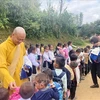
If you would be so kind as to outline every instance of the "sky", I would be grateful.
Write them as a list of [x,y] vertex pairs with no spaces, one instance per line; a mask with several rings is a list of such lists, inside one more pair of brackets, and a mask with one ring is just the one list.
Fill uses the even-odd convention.
[[[78,14],[81,12],[83,13],[83,24],[84,24],[96,21],[96,20],[100,19],[100,0],[64,0],[63,4],[63,8],[67,8],[67,11],[71,13]],[[51,2],[55,10],[57,10],[59,7],[59,1],[61,0],[50,0],[48,1],[52,1]],[[46,9],[47,5],[47,2],[48,0],[40,0],[41,4],[41,9],[43,9],[41,10]]]

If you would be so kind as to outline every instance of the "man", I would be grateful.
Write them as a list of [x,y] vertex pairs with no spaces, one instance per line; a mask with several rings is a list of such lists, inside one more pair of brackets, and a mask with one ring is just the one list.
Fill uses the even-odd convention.
[[[100,78],[100,62],[96,62],[90,57],[92,62],[91,64],[91,76],[92,76],[92,81],[93,81],[94,85],[90,86],[90,88],[99,88],[98,81],[97,81],[97,75]],[[97,52],[100,52],[100,50],[98,48],[99,47],[99,40],[98,37],[95,36],[91,38],[90,42],[93,44],[93,48],[92,48],[91,52],[94,50],[96,50],[96,54]],[[91,56],[91,53],[90,53],[90,56]],[[97,50],[98,50],[98,51]]]
[[25,54],[25,49],[24,44],[23,42],[26,36],[25,30],[21,27],[16,27],[11,35],[12,36],[7,37],[9,38],[1,44],[0,45],[0,81],[3,87],[8,88],[12,90],[17,86],[15,85],[19,86],[24,82],[28,80],[26,79],[24,80],[20,80],[20,74],[23,63],[23,57]]

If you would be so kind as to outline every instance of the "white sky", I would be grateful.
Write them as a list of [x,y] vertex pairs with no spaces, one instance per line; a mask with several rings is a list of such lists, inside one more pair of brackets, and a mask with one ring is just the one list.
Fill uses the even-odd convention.
[[[100,0],[64,0],[64,7],[67,7],[68,12],[74,13],[75,14],[79,14],[81,11],[83,14],[83,23],[88,23],[96,21],[94,20],[100,19]],[[54,10],[57,10],[59,6],[59,1],[61,0],[51,0],[52,3],[54,8],[56,9]],[[49,0],[40,0],[41,2],[41,9],[45,9],[47,6],[47,1]]]

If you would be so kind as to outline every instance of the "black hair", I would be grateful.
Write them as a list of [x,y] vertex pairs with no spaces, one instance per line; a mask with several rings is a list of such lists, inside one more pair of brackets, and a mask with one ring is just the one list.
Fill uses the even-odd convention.
[[68,43],[68,46],[73,42],[69,41],[68,41],[67,45]]
[[37,48],[41,45],[38,44],[36,44],[36,48]]
[[65,58],[61,55],[57,55],[56,58],[56,63],[60,66],[58,67],[62,69],[65,65]]
[[94,44],[99,42],[99,38],[97,36],[93,36],[90,40],[91,41],[89,42]]
[[81,49],[79,47],[76,51],[77,53],[81,53]]
[[70,57],[72,53],[76,53],[75,50],[74,51],[73,49],[69,51],[69,57]]
[[70,60],[72,61],[76,61],[78,57],[77,56],[75,53],[72,53],[70,56]]
[[88,48],[84,48],[84,52],[87,53],[88,52]]
[[32,53],[32,51],[36,49],[36,48],[37,47],[33,46],[29,48],[29,50],[28,54]]
[[91,47],[90,46],[86,46],[86,48],[91,49]]

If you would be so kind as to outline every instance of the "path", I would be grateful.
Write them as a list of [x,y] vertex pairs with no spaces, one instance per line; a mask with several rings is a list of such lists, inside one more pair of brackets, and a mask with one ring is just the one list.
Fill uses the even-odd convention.
[[[75,100],[100,100],[100,87],[98,88],[90,88],[90,87],[93,83],[92,84],[91,74],[88,74],[85,78],[85,80],[82,80],[78,87],[77,88],[76,97],[77,99]],[[100,85],[100,79],[98,79],[99,87]]]

